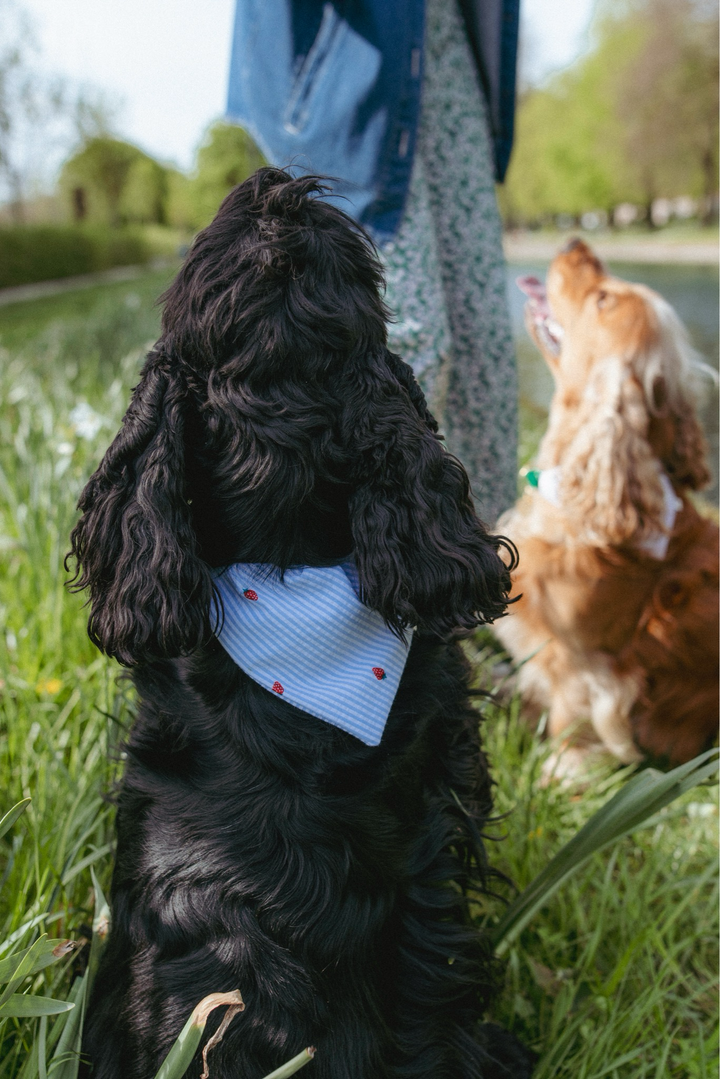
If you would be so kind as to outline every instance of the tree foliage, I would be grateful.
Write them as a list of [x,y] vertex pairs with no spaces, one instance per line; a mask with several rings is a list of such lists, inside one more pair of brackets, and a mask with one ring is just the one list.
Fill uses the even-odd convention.
[[168,170],[144,154],[133,161],[128,171],[119,204],[120,213],[125,222],[166,224],[166,208],[168,192]]
[[634,32],[638,43],[632,63],[621,72],[615,91],[616,109],[621,122],[629,178],[644,203],[648,204],[659,195],[691,194],[708,198],[717,190],[718,92],[718,9],[698,0],[636,0],[623,20]]
[[225,195],[265,162],[251,138],[241,127],[217,121],[210,127],[198,151],[195,172],[188,177],[175,168],[163,166],[134,145],[105,133],[96,134],[86,138],[81,148],[65,162],[60,177],[60,186],[69,214],[77,220],[109,225],[157,223],[193,230],[202,227],[212,219]]
[[0,200],[7,200],[14,223],[21,224],[24,218],[24,201],[27,195],[28,180],[33,173],[42,172],[43,160],[54,138],[53,123],[65,107],[66,89],[61,80],[44,78],[33,69],[31,59],[35,46],[30,23],[22,10],[11,0],[0,0]]
[[599,8],[594,27],[592,49],[569,69],[556,75],[545,86],[526,90],[519,103],[515,149],[505,189],[500,196],[506,220],[528,221],[563,212],[577,215],[586,209],[608,209],[625,200],[648,205],[657,196],[695,195],[709,198],[717,189],[718,10],[706,0],[607,0]]
[[222,201],[232,188],[244,180],[265,163],[264,158],[251,138],[242,127],[218,121],[209,128],[198,150],[196,172],[191,182],[191,203],[195,227],[201,227],[211,220]]
[[138,221],[163,223],[164,218],[164,203],[166,191],[165,169],[133,144],[107,135],[91,137],[63,166],[60,178],[60,187],[76,220],[112,225]]

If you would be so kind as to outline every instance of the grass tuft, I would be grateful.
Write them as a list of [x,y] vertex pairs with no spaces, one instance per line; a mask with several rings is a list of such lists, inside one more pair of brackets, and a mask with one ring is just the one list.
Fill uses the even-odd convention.
[[[113,808],[108,798],[122,766],[121,741],[134,716],[132,692],[115,665],[99,655],[87,640],[82,598],[66,592],[63,562],[80,489],[119,425],[146,346],[157,336],[159,319],[152,302],[167,283],[167,274],[150,273],[140,280],[8,307],[0,312],[0,784],[0,817],[25,797],[32,802],[0,838],[0,962],[29,948],[42,936],[88,940],[94,915],[92,871],[97,875],[99,892],[110,884]],[[699,786],[660,811],[652,822],[597,854],[567,880],[508,946],[506,986],[492,1018],[511,1027],[541,1054],[536,1079],[660,1079],[704,1079],[717,1071],[717,790]],[[539,783],[547,750],[523,723],[516,698],[505,704],[485,705],[484,737],[495,775],[498,822],[490,860],[524,889],[601,806],[627,782],[632,770],[599,764],[590,783],[575,789]],[[0,1079],[36,1076],[43,1061],[73,1041],[66,1016],[0,1017]],[[80,1002],[88,945],[29,975],[14,992]],[[504,915],[502,901],[481,897],[476,915],[492,929]],[[485,680],[498,658],[490,637],[479,638],[477,657]]]
[[[660,811],[644,826],[597,854],[567,880],[506,950],[506,989],[493,1018],[512,1029],[541,1054],[534,1079],[692,1079],[717,1073],[718,789],[714,784],[692,788]],[[522,719],[517,697],[505,704],[485,706],[484,738],[496,782],[495,809],[503,818],[492,860],[523,890],[545,869],[558,852],[614,796],[626,787],[635,769],[599,762],[588,779],[574,786],[541,782],[543,767],[552,747],[537,740]],[[502,903],[482,900],[478,913],[492,928],[499,923],[506,909]],[[487,682],[494,658],[486,643],[480,654]]]

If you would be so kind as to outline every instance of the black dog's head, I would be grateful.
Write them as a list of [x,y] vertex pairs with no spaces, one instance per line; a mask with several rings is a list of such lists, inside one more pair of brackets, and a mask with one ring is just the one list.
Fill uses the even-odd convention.
[[414,624],[443,635],[469,629],[504,613],[510,576],[497,551],[506,541],[489,536],[475,514],[464,469],[444,448],[410,368],[387,350],[382,268],[369,240],[350,218],[322,198],[326,188],[317,177],[294,178],[280,170],[265,167],[227,196],[213,222],[197,238],[165,301],[161,338],[147,359],[121,429],[80,498],[82,516],[72,535],[76,589],[90,589],[89,635],[101,649],[126,664],[192,652],[209,636],[213,589],[211,568],[233,561],[269,562],[279,567],[332,560],[354,552],[366,605],[379,611],[395,632]]

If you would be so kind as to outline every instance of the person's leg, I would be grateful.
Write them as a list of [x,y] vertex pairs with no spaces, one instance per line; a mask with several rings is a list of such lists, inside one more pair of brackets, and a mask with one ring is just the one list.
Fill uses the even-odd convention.
[[410,187],[401,225],[394,239],[382,246],[381,253],[385,267],[387,284],[386,301],[395,321],[388,326],[388,347],[411,365],[432,411],[443,429],[450,350],[450,337],[432,219],[421,157],[416,154]]
[[507,302],[501,230],[494,189],[493,164],[485,107],[460,13],[452,0],[427,0],[425,65],[422,112],[418,148],[426,180],[452,343],[452,353],[445,418],[449,447],[461,460],[469,473],[480,515],[490,523],[516,499],[517,441],[517,392],[515,360]]

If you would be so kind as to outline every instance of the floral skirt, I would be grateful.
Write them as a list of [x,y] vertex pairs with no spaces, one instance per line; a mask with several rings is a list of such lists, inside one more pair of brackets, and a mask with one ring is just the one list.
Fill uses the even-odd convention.
[[426,0],[426,45],[421,119],[411,181],[403,219],[396,237],[381,248],[387,275],[387,302],[397,321],[390,328],[390,348],[411,364],[446,437],[449,449],[462,461],[468,473],[480,515],[490,524],[515,501],[517,460],[517,391],[515,359],[507,302],[501,230],[494,189],[493,162],[485,106],[459,11],[452,0]]

